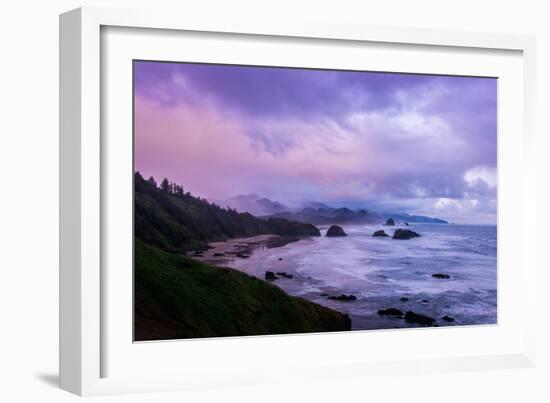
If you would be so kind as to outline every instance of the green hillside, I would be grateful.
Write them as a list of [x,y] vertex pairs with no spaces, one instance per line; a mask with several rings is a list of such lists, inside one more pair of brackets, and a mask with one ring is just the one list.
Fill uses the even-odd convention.
[[193,196],[188,192],[184,192],[181,186],[168,182],[165,178],[159,187],[153,179],[145,180],[137,171],[134,176],[135,198],[135,237],[147,243],[157,246],[166,251],[181,252],[189,250],[206,248],[208,242],[224,240],[228,238],[252,236],[262,234],[289,235],[294,236],[320,236],[320,232],[315,226],[279,218],[262,219],[247,213],[240,213],[234,210],[221,208],[203,199]]
[[351,330],[351,322],[348,316],[302,299],[290,296],[274,285],[229,268],[212,267],[195,260],[163,251],[136,239],[135,246],[135,340],[146,340],[273,334]]

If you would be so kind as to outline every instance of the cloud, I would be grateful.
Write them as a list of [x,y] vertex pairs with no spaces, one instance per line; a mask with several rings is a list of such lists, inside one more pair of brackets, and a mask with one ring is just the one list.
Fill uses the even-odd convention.
[[474,184],[480,180],[488,185],[492,187],[496,186],[497,182],[497,174],[496,167],[486,166],[475,166],[464,173],[464,179],[470,184]]
[[496,79],[330,71],[146,62],[135,64],[136,92],[136,168],[157,177],[168,176],[201,196],[219,198],[253,192],[291,204],[314,200],[358,206],[373,206],[380,209],[437,215],[447,218],[489,221],[496,218]]

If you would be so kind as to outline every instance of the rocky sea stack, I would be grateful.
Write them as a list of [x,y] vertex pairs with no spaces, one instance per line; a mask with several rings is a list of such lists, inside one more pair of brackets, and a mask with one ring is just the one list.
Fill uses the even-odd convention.
[[375,237],[389,237],[389,235],[383,230],[378,230],[374,232],[372,236]]
[[387,226],[395,226],[395,222],[392,218],[388,218],[385,224]]
[[404,316],[404,318],[407,322],[416,323],[423,325],[431,325],[435,324],[435,319],[432,318],[425,315],[419,314],[412,311],[407,311]]
[[328,237],[340,237],[347,236],[347,235],[342,228],[342,227],[335,225],[333,225],[327,230],[326,235]]
[[406,240],[418,237],[422,236],[421,235],[411,230],[405,229],[396,229],[394,233],[392,238],[395,239],[402,240]]

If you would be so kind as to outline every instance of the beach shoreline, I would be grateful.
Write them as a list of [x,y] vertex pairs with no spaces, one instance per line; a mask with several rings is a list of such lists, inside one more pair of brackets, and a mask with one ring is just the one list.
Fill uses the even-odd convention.
[[247,259],[258,249],[270,249],[282,247],[302,239],[306,239],[309,237],[275,235],[271,234],[262,234],[250,237],[232,238],[223,241],[211,242],[208,249],[189,253],[188,256],[208,264],[216,266],[226,266],[231,262],[238,259]]
[[[352,330],[362,330],[417,327],[419,324],[404,320],[405,313],[409,311],[435,318],[434,326],[448,326],[496,323],[496,285],[494,281],[494,250],[489,249],[480,251],[477,239],[487,239],[490,228],[481,228],[481,235],[475,235],[475,227],[460,226],[410,225],[424,235],[420,238],[404,241],[372,237],[372,232],[384,226],[346,226],[347,237],[335,238],[323,237],[282,237],[275,235],[263,235],[212,243],[210,249],[197,259],[219,267],[227,266],[275,285],[290,295],[299,297],[349,315],[352,320]],[[384,310],[393,308],[402,312],[401,317],[377,314],[379,310]]]

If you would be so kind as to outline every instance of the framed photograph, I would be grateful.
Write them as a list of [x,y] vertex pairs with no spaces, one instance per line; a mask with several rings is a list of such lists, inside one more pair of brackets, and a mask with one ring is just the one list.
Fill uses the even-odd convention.
[[64,389],[83,395],[253,384],[296,378],[320,380],[337,370],[339,376],[410,373],[529,366],[534,363],[533,326],[536,261],[528,236],[535,228],[533,139],[534,39],[526,36],[354,26],[309,22],[298,25],[259,21],[214,21],[151,12],[84,8],[63,14],[60,19],[60,204],[60,383]]

